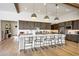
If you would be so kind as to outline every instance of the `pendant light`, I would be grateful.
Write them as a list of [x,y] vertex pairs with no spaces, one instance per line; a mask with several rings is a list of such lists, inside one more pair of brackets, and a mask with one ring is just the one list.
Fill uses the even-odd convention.
[[31,16],[32,19],[36,19],[37,17],[37,16],[34,9],[35,6],[33,4],[33,14]]
[[47,14],[47,4],[45,5],[46,11],[46,16],[44,18],[45,20],[49,20],[49,16]]
[[59,20],[57,9],[58,9],[58,4],[56,4],[56,18],[55,16],[54,20]]

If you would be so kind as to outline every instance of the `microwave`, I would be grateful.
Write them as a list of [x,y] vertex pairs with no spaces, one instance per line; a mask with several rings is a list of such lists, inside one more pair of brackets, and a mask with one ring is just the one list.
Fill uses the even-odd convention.
[[66,29],[72,29],[72,26],[66,26]]

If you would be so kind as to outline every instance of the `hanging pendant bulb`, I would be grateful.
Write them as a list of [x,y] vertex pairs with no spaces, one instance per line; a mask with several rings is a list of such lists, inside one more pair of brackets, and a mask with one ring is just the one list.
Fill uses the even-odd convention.
[[58,4],[56,4],[56,18],[55,16],[54,20],[59,20],[58,14],[57,11],[58,7],[59,9]]
[[38,16],[34,13],[31,15],[32,19],[36,19],[37,17]]
[[47,14],[47,5],[45,5],[46,7],[46,16],[44,18],[45,20],[49,20],[49,16]]
[[59,20],[59,18],[57,17],[55,17],[54,20]]
[[[36,19],[37,17],[38,16],[34,13],[31,15],[31,16],[32,19]],[[34,8],[33,11],[34,12]]]
[[45,16],[44,19],[49,19],[49,17],[47,16]]
[[50,19],[49,16],[46,15],[44,18],[45,20],[49,20]]

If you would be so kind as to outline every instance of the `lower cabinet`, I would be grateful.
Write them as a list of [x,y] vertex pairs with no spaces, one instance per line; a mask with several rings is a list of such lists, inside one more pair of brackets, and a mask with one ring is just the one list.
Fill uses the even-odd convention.
[[66,36],[66,38],[67,40],[79,43],[79,35],[76,35],[70,34]]

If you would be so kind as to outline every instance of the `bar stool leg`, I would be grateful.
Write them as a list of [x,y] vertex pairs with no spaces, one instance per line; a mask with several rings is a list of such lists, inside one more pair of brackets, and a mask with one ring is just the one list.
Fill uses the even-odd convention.
[[54,40],[54,45],[56,49],[56,40]]
[[41,36],[40,38],[40,48],[41,46]]
[[24,40],[24,54],[25,52],[25,38],[23,38]]

